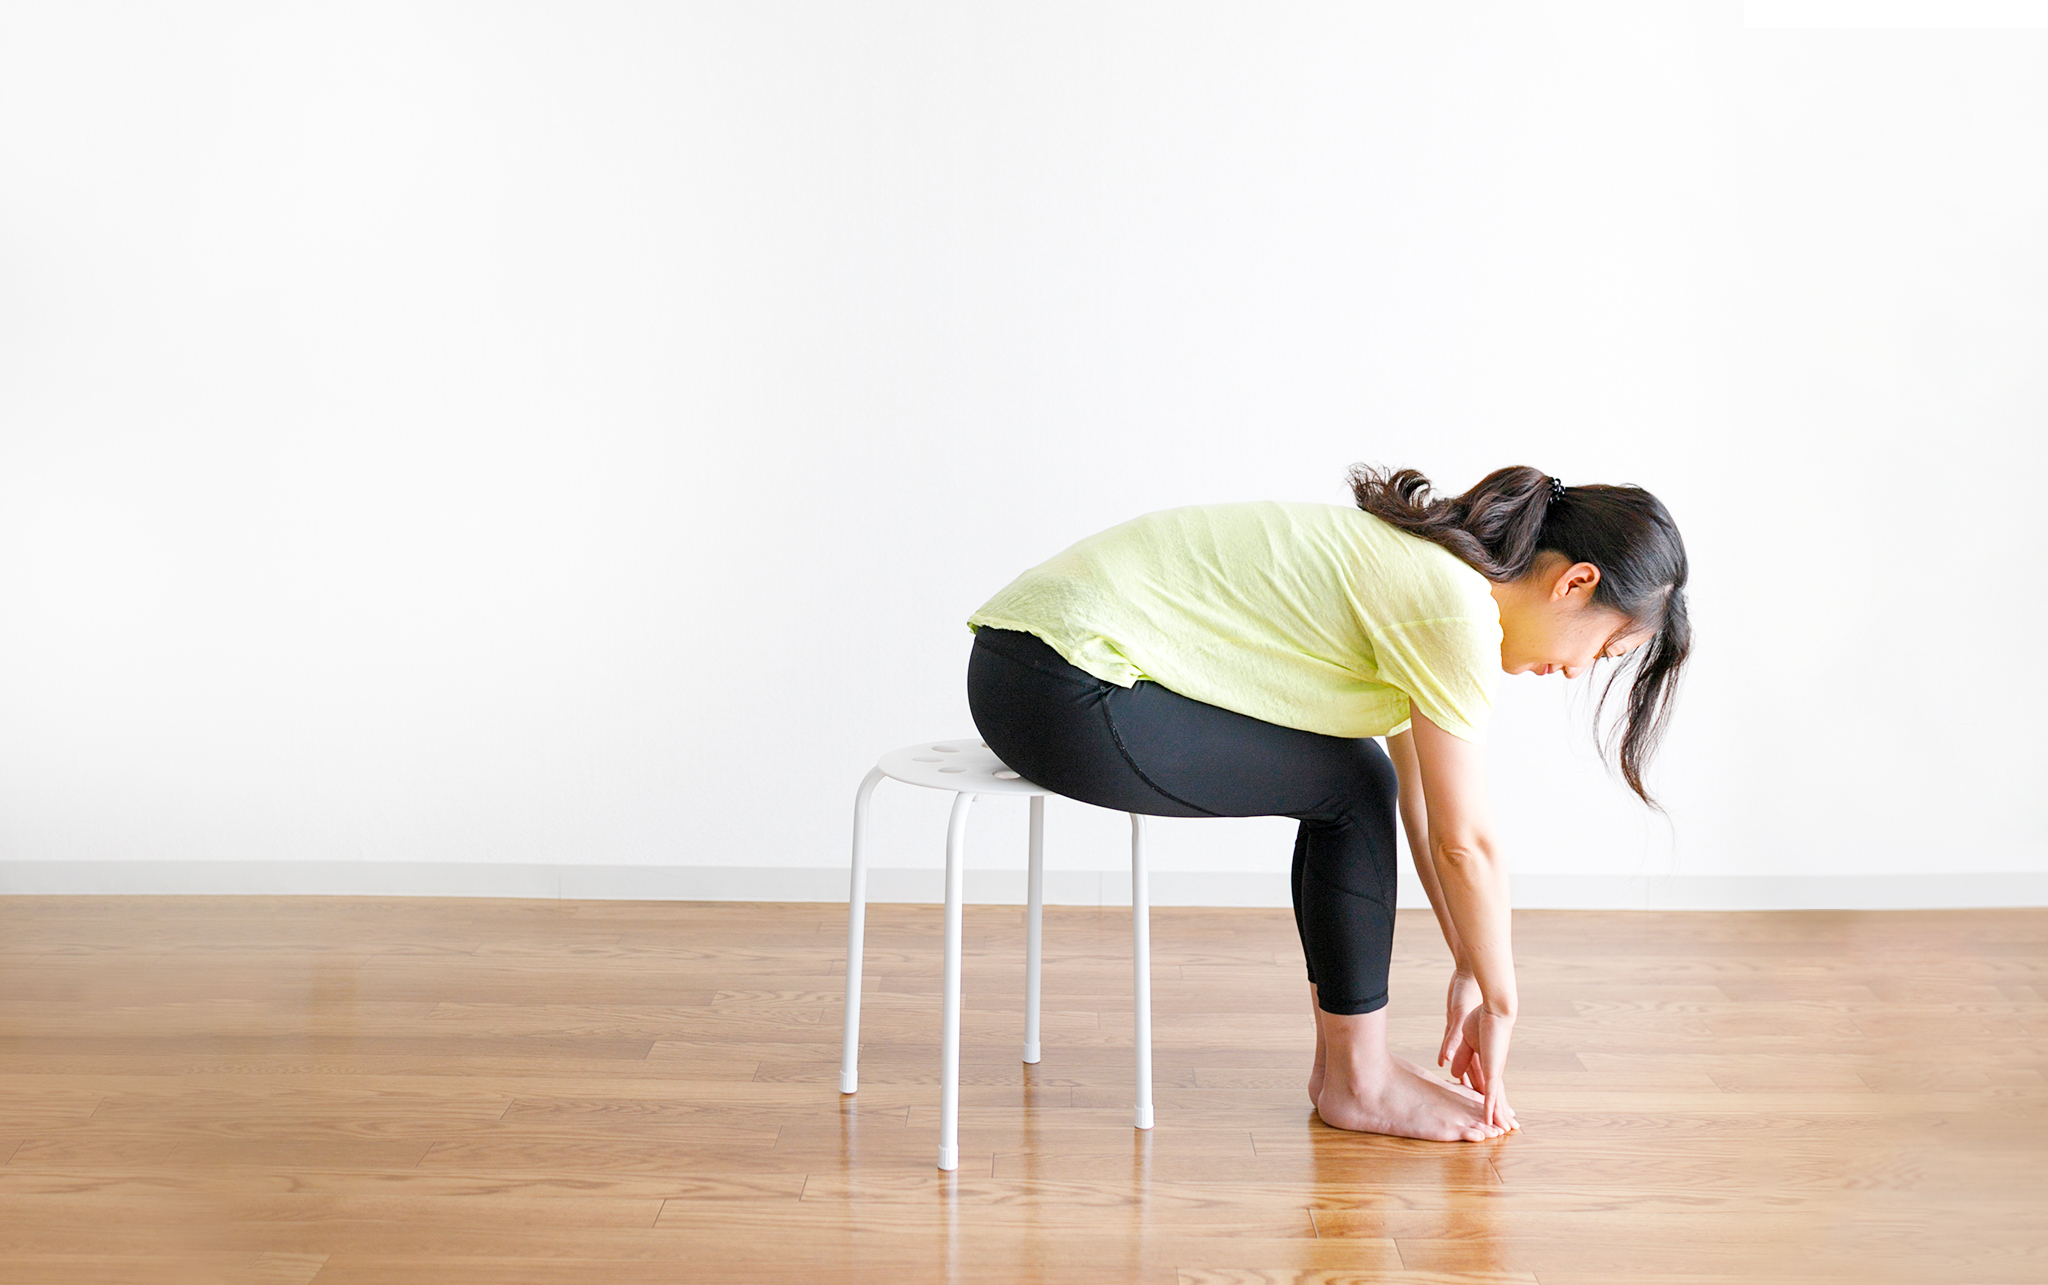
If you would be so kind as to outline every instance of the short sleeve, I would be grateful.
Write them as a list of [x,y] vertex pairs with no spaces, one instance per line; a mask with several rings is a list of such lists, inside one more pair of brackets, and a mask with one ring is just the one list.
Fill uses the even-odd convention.
[[1468,618],[1445,618],[1386,626],[1372,635],[1380,681],[1399,690],[1409,698],[1411,706],[1443,730],[1471,743],[1483,743],[1492,707],[1494,687],[1500,671],[1500,630],[1497,621]]

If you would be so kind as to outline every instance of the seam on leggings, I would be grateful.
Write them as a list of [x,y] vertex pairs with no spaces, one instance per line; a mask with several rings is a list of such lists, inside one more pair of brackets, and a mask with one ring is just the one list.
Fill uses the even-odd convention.
[[1305,868],[1303,872],[1305,879],[1311,879],[1320,885],[1346,897],[1359,899],[1391,912],[1397,907],[1370,893],[1351,890],[1322,877],[1311,870]]
[[1217,817],[1221,815],[1193,803],[1163,788],[1138,766],[1118,730],[1113,714],[1105,701],[1101,707],[1105,725],[1114,743],[1130,770],[1146,785],[1165,798],[1210,817]]

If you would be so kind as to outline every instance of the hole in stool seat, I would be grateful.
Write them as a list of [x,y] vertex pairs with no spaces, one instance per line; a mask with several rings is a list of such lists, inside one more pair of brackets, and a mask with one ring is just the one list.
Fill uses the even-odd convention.
[[956,767],[943,767],[938,770],[943,773],[964,773],[967,769],[955,766]]
[[946,753],[955,753],[959,752],[959,747],[951,745],[936,745],[931,748],[937,752]]
[[995,778],[1006,780],[1014,780],[1021,779],[1019,773],[1009,770],[1001,770],[994,773]]

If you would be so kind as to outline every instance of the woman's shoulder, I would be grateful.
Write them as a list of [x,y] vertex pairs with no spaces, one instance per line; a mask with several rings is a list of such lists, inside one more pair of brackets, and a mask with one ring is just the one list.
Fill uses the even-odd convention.
[[1356,541],[1359,549],[1360,588],[1396,614],[1414,620],[1437,618],[1474,618],[1497,622],[1498,610],[1490,580],[1444,546],[1402,530],[1363,510],[1331,508],[1339,515],[1332,518]]

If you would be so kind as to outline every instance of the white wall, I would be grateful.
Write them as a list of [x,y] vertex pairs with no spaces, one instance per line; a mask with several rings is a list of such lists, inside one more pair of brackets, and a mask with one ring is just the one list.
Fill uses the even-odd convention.
[[[1352,460],[1417,465],[1458,486],[1505,462],[1653,487],[1681,520],[1694,558],[1699,661],[1656,779],[1671,805],[1667,826],[1600,773],[1560,680],[1507,683],[1493,751],[1498,805],[1524,883],[1562,901],[1617,880],[1995,876],[2048,892],[2038,568],[2048,369],[2048,32],[1743,31],[1738,3],[1408,4],[102,4],[17,1],[0,8],[0,853],[22,887],[152,884],[131,863],[247,862],[822,868],[842,864],[851,788],[880,749],[965,727],[963,616],[1017,571],[1103,525],[1171,504],[1270,496],[1338,501]],[[1163,825],[1157,863],[1172,875],[1283,870],[1289,826],[1254,820]],[[881,806],[883,864],[934,865],[943,799],[904,790]],[[1113,819],[1056,809],[1054,863],[1073,871],[1121,868]],[[1021,816],[992,804],[978,862],[1015,866]]]

